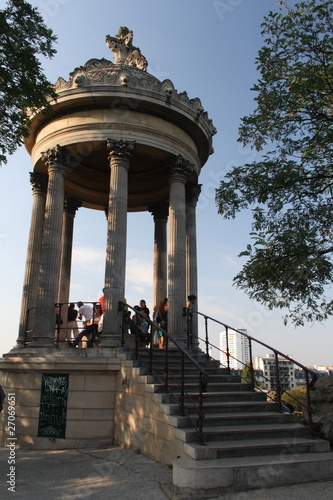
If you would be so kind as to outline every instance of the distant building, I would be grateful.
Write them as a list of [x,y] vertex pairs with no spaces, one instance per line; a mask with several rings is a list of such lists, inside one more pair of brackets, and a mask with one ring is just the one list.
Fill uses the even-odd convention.
[[[307,366],[307,369],[308,368],[314,372],[315,372],[318,378],[330,375],[333,375],[333,366],[314,365],[312,366]],[[306,378],[304,370],[296,367],[295,372],[296,386],[305,386],[306,384]],[[311,376],[310,375],[309,380],[310,381],[311,380]]]
[[[264,357],[255,356],[254,361],[254,369],[262,371],[263,377],[261,382],[266,390],[276,390],[277,384],[276,363],[274,354],[269,354]],[[296,388],[295,369],[293,362],[281,356],[278,356],[279,376],[281,391],[291,390]]]
[[[230,358],[230,368],[234,370],[242,370],[246,363],[250,362],[249,343],[248,338],[240,333],[233,331],[228,331],[228,343]],[[227,366],[227,341],[225,332],[221,332],[220,335],[220,361],[223,366]],[[246,333],[246,329],[240,329],[239,331]]]

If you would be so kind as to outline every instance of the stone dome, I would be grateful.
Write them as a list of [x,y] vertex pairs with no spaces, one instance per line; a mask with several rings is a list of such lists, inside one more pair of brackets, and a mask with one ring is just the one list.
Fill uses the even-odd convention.
[[196,182],[201,170],[212,150],[212,136],[217,132],[198,98],[190,99],[186,92],[178,92],[169,79],[161,81],[146,71],[148,63],[138,48],[132,45],[132,32],[122,26],[115,37],[106,36],[107,44],[114,54],[115,62],[104,59],[91,59],[84,65],[73,70],[67,81],[60,77],[55,86],[58,97],[56,102],[52,102],[52,112],[47,114],[40,112],[33,117],[29,137],[25,139],[25,145],[31,156],[35,172],[47,172],[42,153],[56,145],[66,146],[71,155],[70,170],[66,177],[66,191],[68,195],[81,200],[83,206],[103,210],[108,206],[109,182],[110,170],[106,146],[107,139],[136,142],[129,172],[128,211],[146,210],[152,204],[169,200],[169,185],[165,165],[171,157],[181,155],[189,161],[194,168],[190,182]]

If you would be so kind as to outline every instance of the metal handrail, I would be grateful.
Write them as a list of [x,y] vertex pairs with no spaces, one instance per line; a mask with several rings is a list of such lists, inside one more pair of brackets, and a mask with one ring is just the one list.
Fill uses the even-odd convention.
[[[199,444],[204,444],[203,423],[204,419],[203,398],[203,393],[206,392],[209,377],[206,371],[190,353],[168,332],[155,322],[151,320],[146,316],[135,309],[127,303],[120,301],[118,310],[127,313],[129,308],[138,316],[145,317],[152,329],[157,329],[162,331],[165,337],[164,358],[164,374],[162,378],[153,368],[154,354],[152,339],[151,338],[149,349],[149,373],[159,378],[163,385],[165,392],[170,393],[178,404],[182,416],[186,415],[191,421],[197,432]],[[197,404],[186,390],[184,372],[185,358],[195,367],[199,374],[198,389],[198,402]],[[169,362],[170,350],[169,343],[176,347],[177,351],[181,353],[181,375],[180,380],[171,372]],[[180,397],[172,391],[169,381],[170,377],[176,382],[180,389]],[[197,416],[197,423],[193,418],[189,412],[185,404],[185,398],[187,403],[191,402],[191,406],[195,408]],[[134,351],[136,360],[139,358],[139,341],[137,333],[135,336],[135,347]],[[126,345],[125,337],[126,329],[124,323],[122,326],[122,346]],[[123,324],[125,316],[123,313]],[[138,325],[138,320],[135,324]]]
[[[194,313],[204,318],[205,326],[205,339],[198,339],[203,341],[206,347],[206,356],[209,357],[209,347],[217,347],[209,342],[208,319],[222,326],[225,328],[226,336],[226,346],[227,348],[225,353],[227,357],[227,369],[230,374],[230,358],[236,359],[229,353],[228,332],[231,330],[247,338],[249,342],[251,384],[253,389],[256,389],[255,380],[255,371],[253,367],[252,354],[252,341],[268,349],[274,353],[276,374],[276,390],[277,396],[276,400],[281,410],[283,405],[281,399],[282,395],[280,379],[279,362],[279,356],[291,362],[300,368],[305,372],[306,386],[306,404],[299,400],[292,395],[293,399],[306,409],[307,415],[307,419],[310,430],[314,430],[312,415],[311,394],[311,390],[315,390],[315,384],[319,376],[315,372],[294,359],[278,350],[238,329],[234,328],[227,324],[198,311],[186,308],[188,315]],[[187,332],[188,338],[192,338],[192,332]],[[283,392],[288,394],[288,390]],[[310,375],[311,380],[308,379]]]

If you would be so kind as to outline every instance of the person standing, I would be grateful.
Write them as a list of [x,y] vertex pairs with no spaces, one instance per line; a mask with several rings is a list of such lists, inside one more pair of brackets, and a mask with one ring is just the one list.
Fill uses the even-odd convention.
[[[160,303],[158,307],[157,318],[157,324],[165,331],[167,331],[168,308],[168,298],[164,298]],[[164,336],[164,332],[162,330],[158,330],[159,340],[159,348],[162,349],[164,348],[165,340]]]
[[107,289],[103,288],[102,290],[103,294],[99,299],[99,301],[98,301],[101,307],[102,311],[102,313],[104,313],[104,309],[105,295],[105,290]]
[[194,306],[197,298],[196,296],[192,294],[187,297],[186,308],[191,310],[191,313],[194,309]]
[[78,327],[77,320],[78,312],[75,308],[75,304],[74,303],[70,303],[68,309],[68,314],[67,329],[68,327],[67,334],[67,339],[70,340],[71,338],[75,338],[78,332]]
[[192,294],[187,297],[186,307],[187,317],[187,325],[188,345],[189,347],[193,347],[193,311],[195,311],[195,305],[197,297]]
[[140,306],[141,310],[145,313],[148,318],[149,318],[150,314],[149,308],[147,307],[146,302],[144,299],[141,299],[140,302]]

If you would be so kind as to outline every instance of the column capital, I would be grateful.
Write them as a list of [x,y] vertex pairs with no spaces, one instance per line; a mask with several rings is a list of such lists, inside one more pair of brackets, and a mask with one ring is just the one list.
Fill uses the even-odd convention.
[[186,193],[186,203],[195,207],[197,204],[199,196],[201,192],[201,190],[202,184],[198,184],[190,183],[186,185],[185,191]]
[[82,201],[70,196],[66,196],[64,200],[64,212],[65,212],[73,216],[74,217],[76,212],[78,209],[78,208],[82,207]]
[[194,167],[192,163],[180,155],[176,155],[178,156],[174,157],[168,162],[166,170],[169,175],[169,183],[176,182],[181,182],[185,184],[187,177],[194,171]]
[[71,156],[67,147],[57,145],[54,147],[49,149],[41,154],[42,155],[42,159],[45,163],[48,169],[48,172],[55,171],[62,173],[63,175],[71,171],[70,165],[71,161]]
[[47,188],[47,181],[48,183],[47,175],[39,172],[30,172],[30,181],[32,186],[33,194],[45,194],[46,196]]
[[148,211],[153,215],[154,222],[158,222],[159,221],[163,222],[167,222],[168,216],[168,208],[169,208],[167,203],[157,203],[148,207]]
[[109,157],[110,163],[114,158],[121,159],[125,159],[129,160],[134,150],[135,146],[135,141],[129,141],[119,140],[107,139],[107,150],[109,153],[108,159]]

